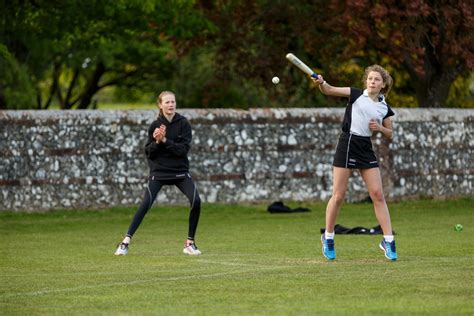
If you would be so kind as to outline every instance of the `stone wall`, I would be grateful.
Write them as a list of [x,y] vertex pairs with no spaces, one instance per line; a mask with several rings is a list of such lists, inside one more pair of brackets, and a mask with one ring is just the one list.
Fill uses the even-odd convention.
[[[100,208],[120,205],[135,205],[141,202],[145,187],[148,172],[143,149],[148,126],[156,115],[156,111],[97,111],[0,111],[0,210],[31,210]],[[344,109],[320,108],[315,109],[253,109],[249,111],[215,109],[209,110],[178,110],[190,120],[193,127],[193,144],[190,154],[191,172],[197,183],[203,202],[225,202],[291,200],[328,200],[332,187],[331,165]],[[451,197],[463,195],[472,195],[474,182],[473,152],[474,110],[448,109],[397,109],[393,120],[394,136],[391,142],[374,135],[374,143],[380,159],[386,197],[390,200],[421,197]],[[358,172],[354,170],[354,175],[349,181],[348,201],[359,201],[367,198],[367,192]],[[185,203],[183,196],[173,187],[165,187],[159,195],[158,203]]]

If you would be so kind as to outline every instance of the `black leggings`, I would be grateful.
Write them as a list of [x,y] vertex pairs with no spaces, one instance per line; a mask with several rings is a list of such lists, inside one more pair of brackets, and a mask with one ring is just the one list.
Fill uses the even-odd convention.
[[173,180],[150,180],[146,191],[145,192],[144,199],[136,213],[128,230],[127,235],[128,237],[132,237],[138,228],[147,212],[152,206],[159,192],[164,185],[175,185],[179,190],[185,194],[190,203],[191,207],[189,219],[188,239],[194,240],[194,238],[200,216],[201,202],[196,186],[191,178],[183,178],[185,179]]

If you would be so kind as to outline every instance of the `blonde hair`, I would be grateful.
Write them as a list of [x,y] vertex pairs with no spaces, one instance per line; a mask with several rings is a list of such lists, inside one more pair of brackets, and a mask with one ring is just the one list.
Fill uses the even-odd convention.
[[381,66],[376,64],[366,67],[365,72],[362,80],[363,82],[364,88],[366,88],[367,80],[368,76],[370,72],[379,72],[385,84],[385,87],[382,88],[380,92],[386,97],[389,93],[393,84],[393,80],[391,76],[388,71]]
[[[163,91],[158,95],[157,100],[158,104],[161,104],[162,100],[165,95],[170,95],[168,94],[175,96],[175,94],[173,92],[169,91]],[[163,115],[163,112],[160,106],[159,108],[159,116]]]

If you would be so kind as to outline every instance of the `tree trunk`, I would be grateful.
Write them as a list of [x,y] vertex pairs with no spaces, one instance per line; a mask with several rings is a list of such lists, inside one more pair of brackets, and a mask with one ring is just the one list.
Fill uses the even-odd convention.
[[0,110],[8,109],[7,108],[7,104],[6,99],[5,97],[3,88],[0,85]]
[[[59,77],[61,73],[60,68],[61,65],[57,62],[54,63],[53,74],[53,81],[50,88],[49,95],[49,96],[44,105],[40,103],[42,102],[38,99],[39,101],[40,109],[48,109],[50,105],[55,94],[58,93],[59,98],[60,97],[60,93],[58,87],[59,81]],[[60,106],[62,110],[63,106],[60,100]],[[38,89],[38,93],[41,97],[41,93]]]
[[69,85],[67,93],[64,101],[66,105],[67,105],[71,104],[71,100],[72,92],[77,81],[77,79],[79,75],[79,69],[75,67],[73,77]]
[[[425,52],[423,61],[424,63],[424,74],[422,77],[414,78],[415,88],[419,105],[419,107],[426,108],[437,108],[444,107],[449,94],[450,87],[457,77],[461,70],[459,66],[450,64],[442,54],[442,48],[438,47],[438,52],[431,42],[427,34],[422,41],[422,44]],[[441,35],[444,40],[444,34],[443,32]]]
[[77,108],[78,109],[87,109],[88,107],[91,103],[92,98],[97,91],[100,90],[99,86],[99,82],[102,76],[106,71],[105,65],[101,62],[99,62],[96,67],[92,76],[90,80],[87,84],[81,96],[80,102]]
[[423,78],[414,78],[419,81],[415,86],[417,98],[420,107],[425,108],[430,108],[428,107],[437,108],[444,107],[446,101],[448,97],[450,88],[459,73],[456,69],[449,68],[441,72],[434,72],[430,75],[426,74]]

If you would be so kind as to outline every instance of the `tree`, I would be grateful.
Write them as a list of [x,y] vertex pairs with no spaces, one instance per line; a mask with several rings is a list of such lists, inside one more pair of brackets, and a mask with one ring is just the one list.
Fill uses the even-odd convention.
[[[210,34],[206,44],[211,47],[214,54],[215,81],[208,82],[208,96],[203,97],[212,105],[214,100],[226,100],[229,104],[231,99],[245,101],[247,106],[259,107],[280,106],[293,106],[302,107],[324,105],[319,94],[310,91],[311,83],[302,75],[293,69],[288,63],[285,58],[286,53],[293,52],[303,58],[308,56],[301,35],[305,30],[301,31],[294,27],[300,10],[304,10],[308,6],[301,2],[291,2],[279,0],[267,1],[243,0],[229,0],[227,1],[199,1],[199,8],[203,13],[216,27],[218,31]],[[282,83],[278,86],[272,85],[271,78],[276,75],[282,77]],[[316,68],[319,64],[312,63]],[[318,8],[310,7],[314,11]]]
[[[473,68],[474,23],[473,8],[468,1],[446,1],[422,0],[404,1],[388,0],[383,2],[372,0],[286,1],[227,0],[223,1],[199,1],[200,9],[222,31],[212,34],[211,40],[217,51],[217,68],[222,80],[215,84],[225,89],[234,74],[270,91],[275,91],[269,80],[277,72],[285,74],[285,91],[281,92],[279,102],[292,106],[328,104],[309,88],[308,81],[299,74],[295,77],[283,57],[288,52],[293,52],[323,74],[330,82],[351,84],[359,81],[364,68],[372,63],[381,63],[394,75],[396,88],[391,96],[391,100],[403,101],[398,103],[409,107],[417,99],[420,107],[437,107],[444,106],[453,82],[459,77],[468,78]],[[342,103],[329,100],[332,104]]]
[[[83,109],[89,107],[94,96],[105,87],[116,85],[138,85],[151,78],[168,77],[172,70],[171,66],[176,60],[175,43],[191,39],[207,27],[206,22],[193,7],[193,1],[133,0],[112,0],[96,1],[92,0],[48,1],[34,0],[26,1],[17,0],[2,3],[0,36],[9,54],[27,68],[32,83],[36,88],[37,109],[47,109],[55,99],[62,109],[78,108]],[[4,108],[10,106],[5,98],[0,106]]]
[[410,83],[414,88],[420,107],[441,107],[445,105],[452,83],[460,76],[468,77],[474,66],[474,8],[471,1],[446,1],[424,0],[398,1],[394,0],[380,1],[359,0],[343,1],[333,0],[330,8],[337,11],[336,17],[330,20],[328,25],[337,32],[348,35],[346,48],[342,56],[346,57],[358,52],[374,50],[381,58],[387,58],[389,63],[396,67],[400,67],[410,75]]
[[[185,107],[242,107],[295,106],[300,107],[344,105],[339,99],[326,98],[316,91],[314,85],[283,58],[289,52],[293,52],[325,76],[330,83],[351,85],[358,82],[365,67],[377,62],[389,69],[395,79],[395,88],[390,97],[390,102],[408,107],[417,102],[422,107],[445,107],[448,93],[464,98],[468,89],[473,67],[473,10],[468,1],[451,1],[417,0],[407,1],[343,0],[315,1],[303,0],[290,2],[283,0],[173,0],[67,0],[4,0],[0,5],[0,108],[15,108],[28,106],[44,109],[54,103],[65,109],[90,107],[99,92],[111,85],[120,88],[121,95],[150,95],[163,88],[172,88],[185,99]],[[275,87],[270,80],[275,74],[281,77],[282,83]]]
[[0,108],[7,108],[8,100],[16,100],[17,104],[26,105],[34,103],[34,99],[35,91],[27,75],[27,70],[19,64],[15,58],[10,54],[4,45],[0,44]]

